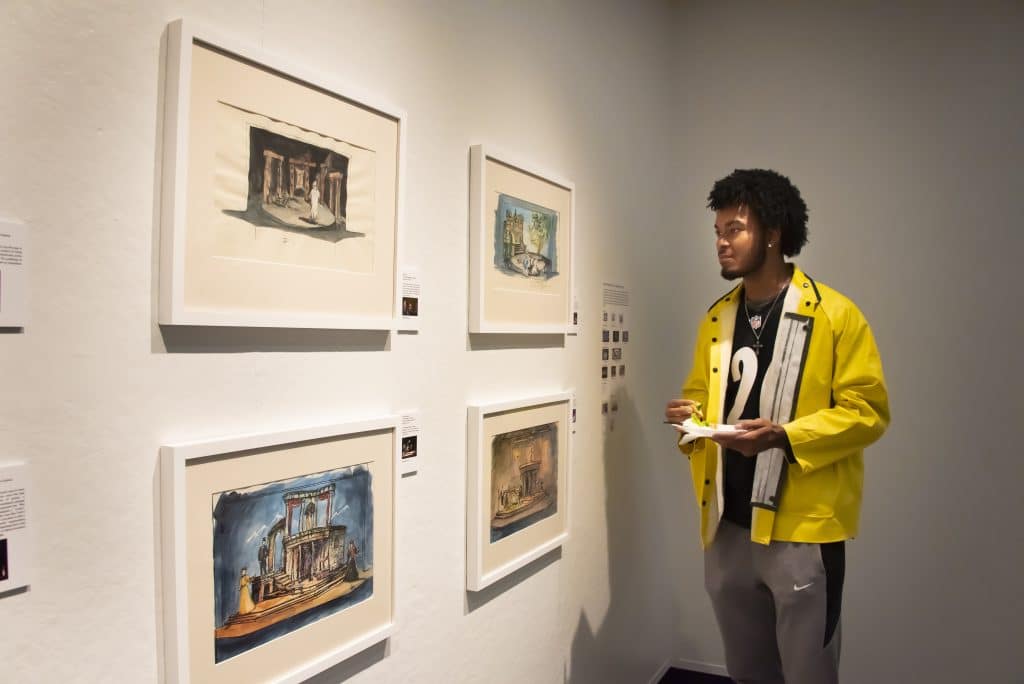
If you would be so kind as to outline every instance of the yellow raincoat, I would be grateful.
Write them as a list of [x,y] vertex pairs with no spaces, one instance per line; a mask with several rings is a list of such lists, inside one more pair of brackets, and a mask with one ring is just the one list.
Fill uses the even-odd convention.
[[[847,297],[811,279],[795,266],[782,314],[792,313],[814,319],[797,393],[793,420],[783,424],[793,451],[783,476],[777,512],[754,507],[751,540],[767,545],[771,540],[823,543],[849,539],[857,534],[863,484],[863,449],[880,437],[889,423],[888,397],[880,358],[873,335],[863,315]],[[702,402],[708,423],[722,422],[727,375],[732,354],[732,339],[742,284],[713,303],[699,328],[692,369],[682,388],[683,398]],[[690,459],[691,473],[700,515],[701,541],[705,548],[712,542],[724,507],[722,450],[713,440],[702,438],[687,443],[685,435],[678,446]]]

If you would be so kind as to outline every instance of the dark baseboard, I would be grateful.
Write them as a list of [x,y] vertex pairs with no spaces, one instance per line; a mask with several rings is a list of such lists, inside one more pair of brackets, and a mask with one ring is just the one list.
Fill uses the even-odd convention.
[[672,667],[663,675],[658,684],[731,684],[732,680],[723,676],[681,669]]

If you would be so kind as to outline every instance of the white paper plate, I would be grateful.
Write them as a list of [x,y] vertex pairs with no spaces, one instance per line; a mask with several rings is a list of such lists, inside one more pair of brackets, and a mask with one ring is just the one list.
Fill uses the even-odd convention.
[[688,419],[680,425],[673,426],[676,430],[700,437],[710,437],[717,433],[729,433],[746,432],[734,425],[728,424],[711,424],[707,426],[702,426],[694,424],[692,419]]

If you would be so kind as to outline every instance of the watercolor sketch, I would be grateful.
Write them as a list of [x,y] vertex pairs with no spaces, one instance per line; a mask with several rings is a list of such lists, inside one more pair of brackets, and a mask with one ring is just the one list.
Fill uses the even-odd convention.
[[547,280],[558,275],[557,233],[558,225],[558,212],[500,193],[496,217],[494,239],[494,264],[497,269],[505,273],[536,280]]
[[558,423],[549,423],[496,435],[492,441],[491,501],[490,542],[494,543],[557,513]]
[[249,126],[248,194],[246,210],[225,210],[226,214],[244,219],[252,225],[301,234],[336,243],[346,238],[363,237],[364,233],[348,231],[346,227],[346,212],[348,197],[349,158],[339,152],[298,140],[255,126]]
[[215,613],[215,662],[220,662],[371,598],[373,581],[373,524],[372,475],[364,464],[214,494],[212,498]]

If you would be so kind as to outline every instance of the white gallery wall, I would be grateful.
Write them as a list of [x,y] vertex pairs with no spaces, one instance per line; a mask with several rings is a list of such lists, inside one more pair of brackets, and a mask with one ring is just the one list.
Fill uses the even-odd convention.
[[[657,477],[637,428],[640,406],[623,401],[614,438],[605,441],[600,418],[600,285],[609,279],[632,287],[637,329],[657,330],[657,313],[647,307],[649,230],[665,222],[675,185],[666,148],[674,117],[674,7],[671,3],[287,2],[124,2],[7,2],[0,28],[1,213],[28,223],[32,232],[32,320],[23,333],[0,335],[0,457],[26,460],[32,467],[36,572],[30,591],[0,598],[0,680],[14,682],[157,682],[159,669],[158,447],[162,444],[345,420],[409,409],[421,410],[420,471],[398,482],[397,580],[398,632],[386,647],[374,648],[315,679],[324,682],[590,682],[647,681],[670,656],[675,635],[663,550],[652,533],[667,524],[648,492]],[[162,329],[155,325],[156,215],[162,33],[168,20],[184,16],[392,101],[408,113],[405,255],[422,279],[421,330],[417,335],[285,330]],[[469,145],[490,143],[577,183],[578,285],[584,322],[579,338],[467,337]],[[466,405],[547,393],[575,388],[579,407],[568,545],[481,593],[464,592]],[[658,374],[653,336],[634,334],[632,371],[637,388]]]
[[[842,670],[846,682],[1019,680],[1021,531],[1021,460],[1012,430],[1020,402],[1015,285],[1022,242],[1019,231],[1022,98],[1019,3],[892,4],[652,2],[125,2],[11,2],[0,25],[0,215],[23,220],[31,229],[32,318],[24,333],[0,334],[0,457],[31,464],[36,571],[30,591],[0,597],[0,680],[16,682],[148,682],[160,679],[160,631],[157,450],[162,444],[420,409],[420,471],[398,482],[397,558],[398,630],[394,638],[314,678],[315,682],[647,682],[667,660],[722,665],[721,646],[705,594],[690,484],[659,413],[687,370],[698,317],[727,286],[717,275],[705,198],[712,182],[738,166],[776,166],[800,185],[811,211],[811,241],[798,261],[811,275],[851,295],[873,323],[890,383],[894,424],[869,453],[862,537],[849,545]],[[420,331],[416,335],[329,331],[162,329],[155,324],[161,51],[164,26],[184,16],[376,94],[408,111],[405,266],[418,268],[423,285]],[[495,145],[576,181],[577,283],[583,317],[580,337],[467,336],[468,147],[476,141]],[[466,405],[565,389],[579,395],[569,544],[477,595],[464,592]],[[630,379],[614,432],[604,433],[600,416],[600,285],[620,281],[632,290]],[[986,427],[966,431],[963,414],[978,414]]]
[[[1018,296],[1024,238],[1020,230],[1024,51],[1019,36],[1024,24],[1024,7],[1019,2],[689,3],[682,4],[678,36],[681,98],[678,110],[676,235],[660,252],[677,255],[674,273],[665,273],[664,307],[669,309],[673,284],[692,294],[670,325],[661,327],[662,348],[686,352],[666,360],[659,393],[671,392],[689,360],[694,327],[705,306],[723,290],[712,254],[708,213],[701,209],[711,181],[738,167],[774,167],[789,175],[801,190],[810,210],[810,242],[796,261],[812,276],[851,296],[869,318],[880,348],[889,385],[893,422],[887,435],[866,453],[865,496],[860,537],[848,545],[842,652],[843,682],[1024,682],[1021,569],[1024,461],[1017,432],[1021,413]],[[704,590],[693,515],[684,516],[688,549],[669,572],[680,580],[674,596],[682,613],[676,653],[683,659],[722,664],[721,648]]]

